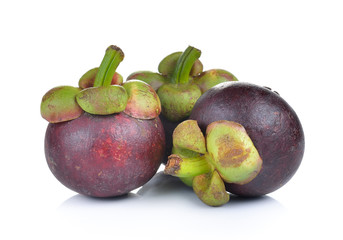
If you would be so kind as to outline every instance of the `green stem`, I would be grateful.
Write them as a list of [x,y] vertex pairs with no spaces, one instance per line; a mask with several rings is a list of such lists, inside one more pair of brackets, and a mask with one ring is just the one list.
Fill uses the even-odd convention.
[[111,82],[117,68],[120,63],[123,59],[124,57],[124,53],[119,47],[112,45],[107,48],[107,49],[104,57],[102,61],[95,79],[93,87],[107,86],[111,85]]
[[164,170],[164,173],[170,175],[180,177],[193,177],[206,173],[211,172],[213,167],[209,164],[207,160],[208,156],[207,154],[194,157],[190,158],[181,158],[179,155],[173,154],[172,155],[168,157],[168,161]]
[[178,60],[171,79],[171,82],[175,84],[181,83],[182,84],[188,83],[189,79],[190,72],[195,61],[199,58],[201,54],[200,50],[193,47],[189,46],[183,53]]

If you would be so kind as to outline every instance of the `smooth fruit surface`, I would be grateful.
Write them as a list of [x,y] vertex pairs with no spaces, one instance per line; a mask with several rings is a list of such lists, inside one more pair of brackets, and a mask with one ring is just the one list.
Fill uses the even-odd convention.
[[48,165],[50,169],[57,179],[67,187],[81,194],[98,197],[108,197],[122,195],[145,184],[156,172],[161,162],[164,152],[165,144],[163,128],[159,118],[148,120],[143,120],[130,117],[124,113],[102,116],[96,116],[85,113],[78,118],[72,121],[48,125],[45,138],[45,153]]
[[231,184],[226,185],[228,191],[235,194],[243,196],[258,196],[270,193],[281,187],[289,181],[297,170],[301,162],[304,152],[305,143],[304,138],[304,133],[300,121],[292,107],[282,98],[276,93],[266,88],[252,84],[240,82],[224,82],[210,89],[199,98],[192,111],[190,118],[197,121],[203,133],[209,124],[215,121],[224,120],[233,121],[240,124],[244,127],[259,153],[263,161],[262,169],[255,179],[245,185]]

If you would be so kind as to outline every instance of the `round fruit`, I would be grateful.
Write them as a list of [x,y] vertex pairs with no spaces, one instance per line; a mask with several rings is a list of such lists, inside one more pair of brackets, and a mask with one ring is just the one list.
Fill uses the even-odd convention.
[[158,95],[150,85],[142,81],[118,82],[113,82],[116,78],[116,68],[124,58],[124,54],[119,47],[112,45],[106,50],[102,63],[99,68],[87,72],[79,81],[80,88],[65,86],[54,88],[44,95],[41,105],[41,115],[50,122],[47,129],[45,139],[45,153],[48,166],[57,179],[67,187],[81,194],[97,197],[111,197],[125,194],[145,184],[158,170],[165,152],[165,139],[163,126],[158,116],[161,111],[161,105]]
[[122,113],[103,116],[85,113],[78,118],[71,121],[56,123],[50,123],[47,129],[45,139],[45,153],[48,165],[50,169],[57,179],[67,187],[81,194],[97,197],[111,197],[125,194],[136,188],[140,187],[153,177],[159,168],[164,152],[165,147],[163,126],[158,117],[150,120],[143,120],[134,118]]
[[300,121],[295,112],[289,104],[275,92],[272,91],[268,88],[262,87],[252,84],[240,82],[224,82],[210,89],[199,98],[192,111],[190,118],[197,121],[199,126],[204,134],[208,125],[215,121],[224,120],[237,122],[244,127],[259,153],[263,161],[262,169],[258,175],[250,182],[244,185],[234,184],[226,184],[226,187],[229,192],[242,196],[258,196],[270,193],[280,188],[290,180],[297,170],[302,160],[305,145],[304,134]]

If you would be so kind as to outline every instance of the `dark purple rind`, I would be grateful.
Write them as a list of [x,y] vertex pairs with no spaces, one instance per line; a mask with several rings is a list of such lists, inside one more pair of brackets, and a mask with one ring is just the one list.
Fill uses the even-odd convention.
[[81,194],[97,197],[109,197],[123,195],[141,186],[151,179],[158,169],[161,163],[165,148],[165,139],[162,124],[159,118],[148,120],[142,120],[133,118],[123,113],[104,116],[97,116],[85,113],[78,118],[74,120],[66,122],[48,125],[45,138],[45,154],[49,168],[58,180],[67,187]]
[[166,164],[168,160],[168,158],[172,153],[173,143],[173,139],[172,137],[174,130],[177,126],[177,125],[181,123],[183,121],[173,122],[165,118],[161,113],[159,117],[163,125],[165,136],[166,144],[166,148],[164,156],[162,162],[164,164]]
[[262,167],[261,171],[257,177],[249,183],[244,185],[230,184],[226,184],[226,187],[229,192],[242,196],[258,196],[270,193],[280,188],[290,180],[297,170],[302,160],[305,145],[304,138],[304,133],[300,122],[295,112],[287,102],[277,94],[266,88],[247,83],[239,82],[225,82],[214,87],[209,90],[200,97],[194,107],[189,119],[197,120],[200,127],[204,133],[208,125],[214,121],[223,120],[234,121],[243,125],[258,151],[263,161]]

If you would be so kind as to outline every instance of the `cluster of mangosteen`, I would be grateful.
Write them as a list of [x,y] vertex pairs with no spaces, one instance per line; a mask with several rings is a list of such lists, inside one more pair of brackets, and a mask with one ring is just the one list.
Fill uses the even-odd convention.
[[238,81],[236,77],[228,71],[220,69],[203,70],[203,65],[199,59],[201,51],[190,46],[183,52],[175,52],[165,57],[158,66],[158,72],[140,71],[130,74],[125,82],[116,69],[124,57],[123,51],[115,45],[108,47],[99,68],[91,69],[80,78],[79,87],[63,86],[53,88],[44,95],[41,104],[41,116],[49,122],[45,138],[45,155],[49,168],[58,180],[67,187],[81,194],[97,197],[110,197],[123,195],[143,185],[155,175],[161,163],[165,164],[164,173],[180,178],[186,185],[190,186],[204,203],[211,206],[221,206],[229,201],[229,193],[247,197],[265,195],[278,189],[288,182],[300,165],[304,151],[304,133],[300,122],[295,112],[279,94],[268,88]]

